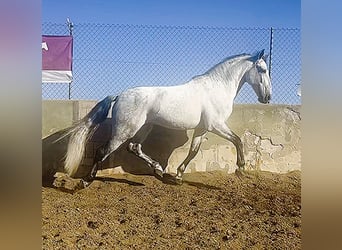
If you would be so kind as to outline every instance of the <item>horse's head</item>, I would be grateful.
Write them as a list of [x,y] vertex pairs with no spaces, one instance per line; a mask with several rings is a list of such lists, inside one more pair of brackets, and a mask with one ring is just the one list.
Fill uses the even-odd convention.
[[272,90],[271,81],[269,76],[269,72],[267,67],[266,60],[267,56],[264,55],[264,50],[260,51],[256,55],[251,57],[251,61],[253,62],[253,65],[250,70],[247,71],[245,76],[246,82],[247,82],[251,85],[258,97],[258,101],[262,103],[269,103],[269,102],[271,98]]

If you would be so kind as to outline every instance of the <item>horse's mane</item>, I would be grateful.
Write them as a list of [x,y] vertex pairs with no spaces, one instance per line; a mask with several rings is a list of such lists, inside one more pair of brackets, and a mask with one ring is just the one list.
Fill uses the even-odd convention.
[[244,54],[240,54],[227,57],[223,59],[223,60],[216,64],[204,73],[205,74],[209,74],[214,71],[218,69],[221,65],[221,67],[228,65],[226,64],[232,64],[238,61],[239,61],[244,58],[245,59],[251,57],[251,55],[250,54],[242,53]]
[[198,75],[192,78],[193,79],[200,77],[205,76],[215,75],[216,72],[220,71],[228,65],[232,65],[237,62],[240,61],[242,60],[240,59],[249,59],[252,55],[246,53],[242,53],[242,54],[235,55],[227,57],[222,60],[218,63],[213,66],[204,73],[205,74]]

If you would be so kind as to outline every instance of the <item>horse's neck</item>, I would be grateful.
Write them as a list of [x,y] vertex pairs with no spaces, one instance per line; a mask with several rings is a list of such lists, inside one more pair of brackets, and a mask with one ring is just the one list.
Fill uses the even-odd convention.
[[227,77],[223,79],[224,84],[230,87],[230,89],[234,91],[236,96],[237,92],[238,93],[245,81],[244,77],[246,73],[250,68],[252,63],[249,61],[245,60],[237,63],[230,68],[227,68],[226,74],[225,74]]
[[235,63],[231,65],[218,65],[216,69],[211,70],[207,73],[191,80],[195,83],[207,85],[212,85],[209,87],[214,87],[217,89],[229,92],[229,93],[235,97],[241,88],[244,82],[244,76],[246,72],[250,69],[251,62],[245,60],[241,61]]

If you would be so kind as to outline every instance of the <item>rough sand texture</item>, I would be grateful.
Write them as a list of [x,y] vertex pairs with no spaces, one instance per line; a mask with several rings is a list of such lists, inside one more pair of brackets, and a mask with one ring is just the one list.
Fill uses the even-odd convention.
[[183,186],[166,184],[152,176],[137,176],[129,174],[100,177],[88,187],[73,193],[63,192],[54,188],[42,187],[42,249],[49,249],[301,249],[301,180],[299,171],[283,174],[277,174],[266,172],[252,172],[241,179],[235,175],[217,171],[185,174]]

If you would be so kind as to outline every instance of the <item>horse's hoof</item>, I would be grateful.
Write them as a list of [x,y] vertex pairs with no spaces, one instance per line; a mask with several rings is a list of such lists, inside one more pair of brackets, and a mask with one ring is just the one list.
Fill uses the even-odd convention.
[[238,168],[238,169],[235,170],[235,174],[240,178],[244,177],[245,173],[244,175],[244,170],[242,170]]
[[88,187],[91,183],[91,181],[88,181],[81,179],[81,184],[82,182],[83,188],[84,188]]
[[183,183],[183,182],[182,178],[176,177],[175,180],[175,184],[180,185],[184,184]]
[[154,169],[154,173],[157,177],[162,178],[163,178],[163,171],[160,169]]

